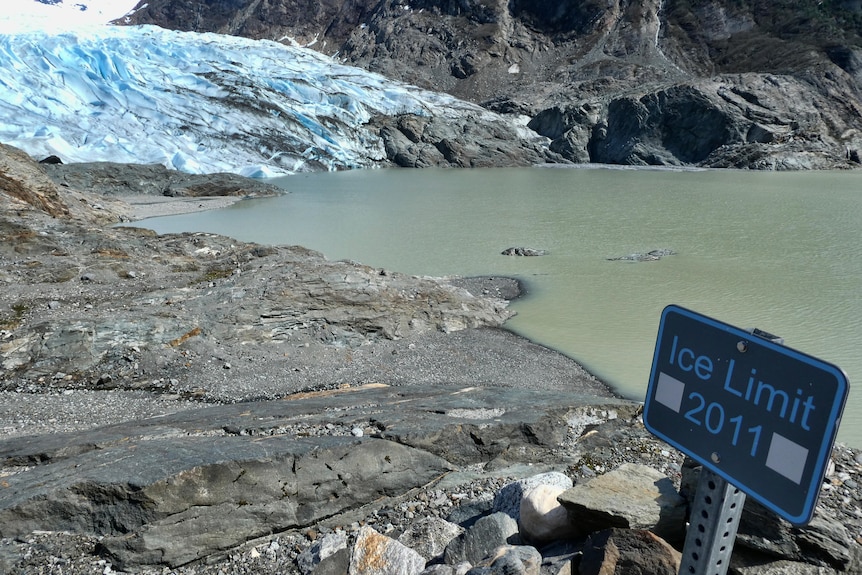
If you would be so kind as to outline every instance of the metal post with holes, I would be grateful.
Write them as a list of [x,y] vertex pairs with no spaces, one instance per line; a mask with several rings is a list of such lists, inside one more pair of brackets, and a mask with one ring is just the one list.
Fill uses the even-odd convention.
[[[679,575],[725,575],[730,565],[730,560],[746,497],[743,492],[709,469],[702,467],[694,499],[680,565]],[[755,328],[748,330],[751,334],[781,345],[785,344],[783,338]],[[747,352],[749,341],[742,340],[737,343],[737,350],[741,353]],[[717,452],[713,452],[709,458],[716,464],[721,463],[721,455]]]
[[704,467],[701,472],[692,508],[679,571],[679,575],[725,575],[729,567],[731,555],[746,495],[721,477]]

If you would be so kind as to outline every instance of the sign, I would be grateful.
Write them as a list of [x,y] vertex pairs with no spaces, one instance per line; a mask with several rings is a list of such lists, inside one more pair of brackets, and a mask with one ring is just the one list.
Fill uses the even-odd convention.
[[848,392],[847,377],[840,368],[751,333],[677,306],[668,306],[662,313],[643,415],[645,426],[652,433],[691,457],[790,522],[798,525],[808,523],[813,514]]

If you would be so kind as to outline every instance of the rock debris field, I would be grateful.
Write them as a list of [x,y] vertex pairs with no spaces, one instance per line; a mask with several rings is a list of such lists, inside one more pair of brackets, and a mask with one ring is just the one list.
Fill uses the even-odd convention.
[[[226,237],[197,233],[160,236],[132,224],[150,209],[207,209],[237,199],[277,193],[262,183],[235,177],[209,177],[205,201],[191,200],[203,185],[162,169],[119,165],[42,166],[14,148],[0,145],[0,572],[14,574],[200,574],[267,573],[336,574],[536,574],[677,573],[697,467],[643,429],[640,404],[619,397],[572,360],[503,330],[518,283],[505,278],[425,278],[327,258],[305,247],[245,244]],[[795,528],[749,500],[741,522],[729,572],[743,575],[860,573],[862,457],[857,450],[837,445],[812,523]]]

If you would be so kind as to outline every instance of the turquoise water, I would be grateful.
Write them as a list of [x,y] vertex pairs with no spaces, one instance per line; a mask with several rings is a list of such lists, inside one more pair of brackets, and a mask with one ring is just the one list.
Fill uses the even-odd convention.
[[[346,259],[417,275],[508,275],[524,280],[528,295],[512,304],[518,315],[506,325],[513,331],[569,355],[627,397],[644,399],[661,310],[671,302],[743,328],[755,327],[783,337],[788,346],[837,365],[849,375],[851,392],[838,439],[862,447],[862,398],[853,393],[853,382],[862,377],[862,172],[769,173],[765,172],[515,168],[478,170],[383,170],[297,175],[276,181],[291,193],[281,197],[241,202],[224,210],[147,220],[144,224],[160,232],[211,231],[262,243],[303,245],[323,252],[330,259]],[[678,253],[652,262],[607,261],[611,258],[668,247]],[[506,257],[499,252],[514,245],[549,250],[545,257]]]

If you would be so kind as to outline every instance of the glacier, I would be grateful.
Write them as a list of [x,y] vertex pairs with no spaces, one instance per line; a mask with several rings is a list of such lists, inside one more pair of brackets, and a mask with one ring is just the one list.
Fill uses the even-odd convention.
[[133,12],[139,0],[48,0],[44,2],[37,0],[3,0],[3,7],[0,13],[0,33],[20,32],[26,30],[37,30],[57,32],[80,28],[93,25],[104,25],[114,20],[122,18]]
[[493,114],[479,107],[444,94],[418,89],[357,68],[347,66],[307,48],[209,33],[171,31],[152,26],[97,26],[55,33],[33,30],[0,35],[0,141],[22,149],[37,159],[53,155],[68,163],[103,161],[158,164],[189,173],[231,172],[253,177],[270,177],[300,172],[373,167],[386,158],[381,139],[366,127],[373,115]]

